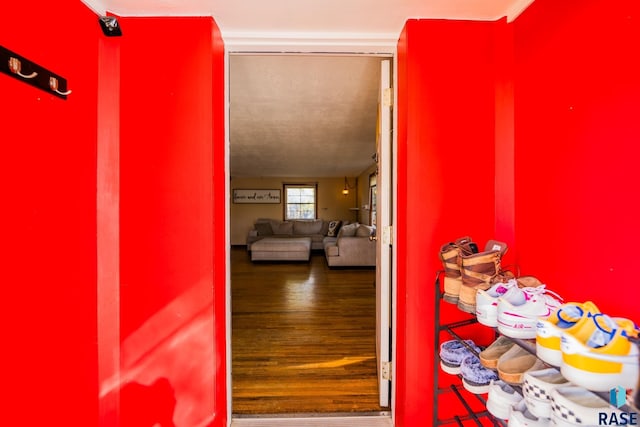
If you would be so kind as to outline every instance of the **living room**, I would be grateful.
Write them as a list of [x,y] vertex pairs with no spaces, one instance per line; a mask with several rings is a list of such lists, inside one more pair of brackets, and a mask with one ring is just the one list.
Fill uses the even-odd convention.
[[[230,56],[229,158],[230,168],[230,242],[232,246],[249,245],[258,238],[254,225],[258,219],[285,220],[307,220],[340,221],[339,225],[354,223],[375,226],[375,196],[377,167],[378,107],[382,56],[350,55],[241,54]],[[313,193],[311,203],[302,210],[293,207],[297,202],[288,198],[289,187],[306,187]],[[270,198],[253,197],[257,192],[269,192]],[[322,244],[315,244],[314,249],[324,249]],[[255,239],[247,239],[252,232]]]

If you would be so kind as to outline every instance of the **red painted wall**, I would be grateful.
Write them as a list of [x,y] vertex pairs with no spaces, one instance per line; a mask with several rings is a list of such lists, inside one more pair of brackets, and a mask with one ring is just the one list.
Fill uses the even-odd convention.
[[227,272],[226,268],[227,258],[226,213],[229,200],[226,196],[226,188],[228,183],[226,165],[226,138],[225,119],[226,115],[225,78],[225,49],[221,34],[214,21],[212,52],[213,56],[213,73],[212,77],[213,89],[213,194],[214,201],[213,210],[213,244],[214,266],[213,276],[214,280],[213,298],[214,342],[213,360],[215,373],[214,404],[215,417],[212,427],[225,426],[231,414],[226,413],[231,396],[227,396],[227,367],[231,365],[231,361],[226,360],[227,337],[226,332],[227,300]]
[[53,4],[44,1],[3,3],[0,30],[0,44],[66,78],[72,92],[66,101],[0,73],[0,201],[1,236],[0,279],[3,294],[0,300],[0,336],[3,366],[0,424],[10,426],[43,426],[47,425],[96,426],[98,419],[97,328],[96,193],[97,97],[98,40],[101,34],[94,15],[78,0],[61,0]]
[[[442,268],[437,254],[441,245],[460,236],[471,235],[482,247],[488,239],[502,237],[495,235],[495,151],[494,40],[493,31],[496,24],[464,21],[408,20],[402,33],[398,46],[398,215],[397,223],[398,243],[398,290],[397,311],[398,315],[396,405],[396,421],[398,426],[428,425],[431,421],[434,395],[433,387],[435,295],[434,282],[436,272]],[[442,320],[447,321],[465,316],[452,305],[443,304]],[[482,341],[486,331],[471,332]]]
[[[0,74],[2,133],[0,148],[0,189],[3,202],[2,315],[5,371],[2,424],[92,426],[108,419],[97,397],[114,390],[122,406],[121,425],[136,425],[145,416],[171,416],[177,422],[226,425],[226,383],[224,315],[225,250],[223,46],[219,31],[211,19],[123,19],[124,38],[105,41],[92,13],[78,1],[62,0],[53,8],[39,0],[25,5],[16,1],[4,5],[0,44],[65,76],[73,92],[66,102]],[[638,318],[633,277],[633,243],[638,236],[634,210],[639,177],[634,172],[640,129],[633,107],[640,94],[639,66],[633,53],[639,39],[638,2],[623,0],[612,5],[601,0],[537,0],[514,24],[408,20],[398,44],[398,316],[396,420],[399,426],[428,425],[433,406],[434,318],[433,278],[440,267],[436,252],[442,243],[467,233],[480,243],[495,236],[511,243],[509,255],[526,274],[535,274],[569,299],[594,299],[606,312]],[[106,297],[119,275],[100,276],[100,270],[119,263],[120,313]],[[119,243],[105,227],[110,218],[121,221]],[[62,12],[69,25],[51,27],[51,17]],[[157,413],[155,401],[172,410],[170,414]],[[109,319],[122,328],[109,336]],[[121,346],[121,354],[110,358],[111,346]],[[121,367],[98,370],[113,361]],[[444,316],[460,315],[446,306]],[[120,86],[120,98],[107,95]]]
[[[438,244],[467,233],[478,240],[494,236],[511,244],[506,262],[518,265],[522,274],[534,274],[571,301],[592,299],[606,312],[639,320],[637,294],[632,281],[634,264],[629,246],[638,236],[634,199],[640,180],[634,170],[639,151],[640,125],[635,118],[640,91],[640,64],[632,53],[640,37],[638,2],[568,1],[538,0],[511,25],[502,20],[492,24],[408,20],[398,43],[398,258],[397,425],[425,425],[433,407],[431,383],[434,357],[432,274],[439,266],[436,257]],[[452,403],[441,399],[439,409],[441,417],[457,410]],[[483,126],[494,125],[493,134]],[[420,226],[420,235],[411,232]]]
[[629,0],[610,2],[602,0],[536,0],[515,22],[515,187],[516,232],[518,239],[518,262],[527,273],[536,275],[567,299],[581,301],[592,299],[603,311],[614,315],[631,317],[640,323],[639,292],[634,279],[636,267],[634,244],[640,237],[637,209],[637,199],[640,177],[638,170],[640,127],[638,104],[640,97],[640,62],[635,54],[640,38],[640,2]]
[[[225,396],[219,392],[225,389],[224,330],[224,312],[218,313],[220,302],[214,296],[224,295],[224,281],[214,286],[214,279],[225,271],[224,233],[217,235],[214,248],[214,223],[218,227],[225,223],[213,214],[220,214],[220,203],[224,204],[224,180],[220,191],[220,176],[224,177],[224,164],[219,157],[224,155],[224,118],[220,104],[223,100],[223,48],[218,30],[211,18],[122,18],[123,35],[121,49],[121,200],[120,209],[121,231],[121,393],[122,425],[140,425],[143,419],[159,420],[171,418],[178,426],[223,425],[226,419]],[[217,144],[214,150],[214,131]]]

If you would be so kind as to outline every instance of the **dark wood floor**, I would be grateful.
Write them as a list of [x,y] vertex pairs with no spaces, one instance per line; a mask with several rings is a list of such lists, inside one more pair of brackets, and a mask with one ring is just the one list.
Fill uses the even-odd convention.
[[375,271],[371,269],[329,269],[321,252],[313,254],[310,262],[251,263],[245,247],[234,247],[231,252],[232,319],[232,358],[233,414],[305,413],[314,412],[368,412],[386,410],[378,406],[378,395],[375,350]]

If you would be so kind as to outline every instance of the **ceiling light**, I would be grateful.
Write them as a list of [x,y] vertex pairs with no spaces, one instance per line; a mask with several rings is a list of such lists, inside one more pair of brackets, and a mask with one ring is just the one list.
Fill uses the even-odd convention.
[[347,177],[345,175],[344,182],[344,187],[342,191],[342,194],[346,196],[347,195],[349,194],[350,187],[348,183]]

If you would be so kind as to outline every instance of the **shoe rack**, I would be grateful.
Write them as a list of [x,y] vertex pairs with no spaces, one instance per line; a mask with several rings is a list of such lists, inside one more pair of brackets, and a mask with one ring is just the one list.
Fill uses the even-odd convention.
[[[470,318],[450,323],[442,324],[440,307],[443,302],[443,292],[440,279],[445,271],[439,271],[436,275],[435,283],[436,301],[434,325],[435,325],[435,353],[433,379],[434,395],[433,426],[456,424],[461,427],[465,421],[473,420],[478,427],[490,425],[507,427],[508,423],[495,417],[486,410],[486,398],[482,395],[474,394],[468,391],[461,385],[452,385],[447,388],[440,388],[439,383],[440,373],[439,352],[441,332],[445,332],[463,345],[478,357],[478,352],[466,343],[463,338],[455,330],[462,327],[479,323],[474,315],[469,314]],[[463,415],[456,415],[450,418],[440,419],[438,415],[439,399],[444,393],[454,393],[467,413]],[[532,354],[536,355],[536,347],[529,342],[515,338],[507,337],[515,344]],[[479,411],[473,409],[469,403],[472,399],[481,402],[485,410]],[[626,404],[618,408],[623,412],[639,412],[639,409]],[[605,401],[609,402],[609,394],[605,392],[590,391]],[[523,395],[522,386],[509,384],[518,394]],[[640,338],[628,338],[632,342],[640,347]],[[499,336],[498,329],[494,328],[495,336]],[[545,363],[548,367],[552,366]]]
[[[525,341],[516,338],[506,337],[510,340],[533,355],[536,355],[536,351],[535,346]],[[605,401],[609,402],[609,394],[606,392],[600,392],[592,390],[588,390],[592,393],[596,395]],[[630,406],[625,404],[620,407],[619,409],[624,412],[638,412],[638,408],[634,408]],[[632,342],[633,342],[640,347],[640,341],[636,338],[627,338]],[[522,394],[522,390],[510,384],[510,385],[516,389],[516,391]],[[545,363],[548,367],[555,368],[559,370],[559,368]],[[496,331],[497,334],[497,328]]]
[[[445,271],[439,271],[436,275],[435,283],[436,301],[434,313],[435,337],[434,353],[436,357],[434,360],[433,383],[434,397],[432,426],[454,425],[463,426],[470,421],[481,427],[489,425],[506,427],[507,425],[504,421],[496,418],[486,409],[486,400],[484,396],[472,393],[464,388],[461,383],[451,385],[447,387],[440,387],[440,373],[439,352],[441,332],[445,332],[463,345],[478,357],[478,352],[466,343],[464,338],[459,335],[457,330],[467,326],[478,324],[476,317],[470,314],[468,319],[442,324],[441,319],[441,305],[443,301],[443,295],[440,278]],[[439,418],[439,401],[445,394],[452,394],[464,409],[464,413],[445,418]],[[485,410],[475,410],[471,402],[478,404]],[[461,379],[461,375],[457,376]]]

